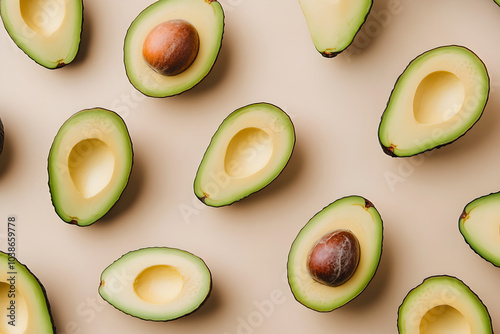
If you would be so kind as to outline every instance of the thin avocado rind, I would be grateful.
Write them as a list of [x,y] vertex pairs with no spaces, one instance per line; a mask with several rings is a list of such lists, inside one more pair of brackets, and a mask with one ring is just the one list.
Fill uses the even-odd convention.
[[3,124],[0,118],[0,156],[3,150],[4,142],[4,129]]
[[[381,116],[378,128],[378,141],[384,153],[394,158],[402,158],[415,156],[435,149],[439,149],[452,143],[459,139],[472,129],[475,124],[479,121],[483,114],[489,99],[489,94],[491,89],[490,80],[491,80],[486,66],[482,59],[477,56],[478,55],[468,48],[461,45],[451,44],[450,45],[440,46],[434,48],[423,52],[411,60],[402,72],[398,77],[392,89],[384,111]],[[483,108],[478,113],[478,118],[459,136],[451,140],[427,149],[410,154],[398,155],[394,153],[394,148],[385,146],[381,137],[381,127],[382,127],[384,118],[394,96],[394,93],[401,79],[402,79],[409,68],[416,60],[428,53],[442,48],[446,48],[448,47],[456,47],[464,49],[472,53],[483,66],[486,73],[487,83],[487,90]]]
[[475,248],[467,238],[466,235],[464,224],[470,212],[480,201],[490,199],[498,198],[499,203],[500,201],[500,192],[495,192],[487,195],[484,195],[477,198],[468,203],[464,208],[462,213],[459,218],[458,223],[459,230],[464,240],[471,249],[478,255],[486,261],[490,262],[494,266],[500,268],[500,261],[495,261],[495,259],[489,258],[483,253],[479,250]]

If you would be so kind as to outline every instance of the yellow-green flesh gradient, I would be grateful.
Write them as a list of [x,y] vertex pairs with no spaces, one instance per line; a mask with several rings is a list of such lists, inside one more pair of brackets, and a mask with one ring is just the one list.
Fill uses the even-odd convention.
[[434,276],[424,280],[422,284],[410,291],[399,308],[398,313],[398,329],[400,334],[492,334],[491,318],[485,306],[469,287],[457,278],[449,276]]
[[[132,84],[145,95],[155,97],[164,97],[179,94],[191,88],[204,78],[210,71],[218,55],[221,45],[224,26],[224,14],[221,6],[217,1],[195,0],[160,0],[147,8],[138,15],[129,28],[125,39],[124,50],[124,59],[127,76]],[[182,19],[192,24],[198,32],[199,38],[199,50],[194,62],[184,71],[177,75],[171,76],[166,76],[158,73],[151,68],[145,60],[142,53],[144,41],[151,30],[159,24],[174,19]]]
[[0,13],[5,27],[12,39],[28,56],[41,65],[51,69],[61,67],[73,61],[78,52],[80,44],[83,19],[83,5],[82,0],[59,0],[55,1],[43,0],[5,0],[0,2]]
[[[293,294],[298,301],[307,307],[317,311],[324,312],[331,311],[344,305],[362,292],[374,276],[381,258],[383,234],[383,223],[378,211],[367,201],[363,197],[355,196],[348,196],[334,202],[315,215],[298,234],[291,247],[288,259],[288,280]],[[310,274],[307,264],[308,255],[318,240],[325,235],[339,229],[350,230],[359,241],[360,249],[360,258],[358,266],[352,277],[342,285],[335,287],[325,285],[314,280]]]
[[48,162],[49,185],[53,204],[57,213],[64,221],[82,226],[90,225],[103,216],[115,203],[121,195],[128,182],[133,162],[133,156],[132,145],[127,128],[121,117],[112,111],[98,108],[80,111],[68,119],[62,126],[56,136],[50,150]]

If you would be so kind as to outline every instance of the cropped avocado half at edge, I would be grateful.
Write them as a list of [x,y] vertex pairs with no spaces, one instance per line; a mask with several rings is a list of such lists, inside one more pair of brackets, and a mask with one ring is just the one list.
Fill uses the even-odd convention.
[[500,192],[497,192],[477,198],[465,206],[459,220],[459,228],[460,232],[469,246],[480,256],[494,265],[500,268],[500,222],[498,218],[500,215]]
[[132,316],[146,320],[157,321],[170,321],[190,314],[200,308],[205,302],[209,296],[212,288],[212,277],[209,269],[203,260],[197,256],[183,250],[164,247],[153,247],[132,251],[124,255],[109,266],[102,272],[99,293],[101,297],[117,309]]
[[260,190],[269,184],[280,174],[287,164],[292,154],[295,144],[295,132],[293,124],[288,115],[277,106],[267,103],[254,103],[238,109],[230,114],[221,124],[213,136],[203,157],[195,177],[194,186],[194,193],[205,205],[217,207],[229,205],[246,197],[251,194]]
[[0,13],[4,25],[8,33],[18,47],[37,63],[49,69],[60,68],[72,62],[77,55],[80,47],[83,19],[83,5],[82,0],[50,1],[38,0],[31,1],[20,0],[5,0],[0,2]]
[[292,244],[289,254],[287,268],[289,285],[296,300],[308,308],[321,312],[329,312],[346,304],[360,294],[368,285],[376,273],[382,255],[383,231],[383,223],[379,213],[371,202],[360,196],[348,196],[335,201],[316,214],[301,230]]
[[0,327],[0,333],[7,333],[40,334],[50,334],[56,332],[48,298],[44,287],[35,275],[23,264],[19,262],[8,254],[0,251],[0,288],[0,305],[2,305]]
[[49,153],[48,164],[49,187],[53,205],[57,213],[65,222],[82,226],[89,226],[106,214],[119,199],[128,182],[133,162],[133,152],[131,140],[126,126],[121,117],[113,111],[99,108],[83,110],[73,115],[63,124],[55,137]]
[[127,32],[124,45],[124,61],[127,75],[132,85],[144,94],[153,97],[165,97],[179,94],[191,88],[200,82],[211,70],[218,56],[221,46],[224,27],[224,13],[220,3],[214,0],[161,0],[152,4],[139,14],[130,26]]
[[398,310],[398,333],[403,334],[432,334],[436,333],[443,334],[492,334],[493,330],[490,316],[486,307],[475,293],[463,282],[455,277],[445,275],[428,277],[419,285],[410,291],[403,301]]
[[378,133],[379,141],[385,153],[394,157],[404,157],[414,155],[449,144],[465,134],[480,118],[488,100],[490,87],[490,80],[485,65],[474,53],[465,47],[452,45],[435,48],[420,55],[411,62],[397,80],[381,120]]
[[306,20],[313,43],[317,50],[325,57],[330,58],[334,57],[346,49],[353,41],[356,35],[366,20],[373,4],[373,0],[346,0],[328,1],[306,0],[298,0]]
[[3,124],[0,118],[0,156],[3,151],[4,141],[4,129]]

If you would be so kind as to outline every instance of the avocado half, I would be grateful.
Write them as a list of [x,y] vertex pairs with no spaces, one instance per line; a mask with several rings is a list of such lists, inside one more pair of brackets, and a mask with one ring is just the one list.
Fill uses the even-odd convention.
[[[378,267],[381,258],[383,237],[383,223],[380,215],[371,202],[360,196],[349,196],[337,200],[320,211],[302,228],[292,244],[289,254],[287,268],[289,285],[296,300],[308,308],[321,312],[328,312],[343,306],[360,294],[367,286],[374,276]],[[359,262],[353,274],[348,280],[337,286],[331,286],[318,281],[312,274],[308,263],[313,249],[328,235],[336,231],[348,231],[354,235],[359,242]],[[335,259],[330,256],[325,256],[325,262]]]
[[57,213],[63,221],[80,226],[89,226],[106,214],[119,199],[128,182],[133,162],[133,151],[129,133],[125,124],[121,117],[113,111],[100,108],[81,110],[69,118],[61,127],[54,139],[48,158],[48,166],[49,188],[53,205]]
[[8,33],[18,47],[37,63],[49,69],[60,68],[72,62],[75,58],[79,50],[81,38],[83,19],[83,5],[82,0],[52,1],[38,0],[29,1],[25,0],[6,0],[0,2],[0,14],[4,25]]
[[366,20],[369,13],[372,7],[373,0],[350,0],[328,1],[306,0],[298,0],[306,20],[313,43],[318,51],[325,57],[330,58],[334,57],[346,49],[353,41],[356,35]]
[[500,192],[497,192],[477,198],[466,205],[459,219],[459,230],[468,245],[480,256],[494,265],[500,268],[500,223],[498,219],[500,215]]
[[263,188],[273,181],[283,170],[291,157],[295,143],[295,132],[293,124],[289,117],[283,110],[276,106],[268,103],[255,103],[240,108],[230,114],[221,124],[213,136],[197,171],[194,183],[194,192],[199,199],[207,205],[217,207],[229,205]]
[[[201,81],[210,71],[218,56],[221,46],[224,27],[224,12],[219,2],[212,0],[161,0],[154,3],[141,12],[130,26],[127,32],[124,44],[124,60],[127,76],[132,85],[144,94],[153,97],[165,97],[179,94],[191,88]],[[196,57],[187,69],[176,75],[166,75],[156,72],[145,59],[143,52],[146,39],[155,27],[173,20],[181,20],[193,26],[198,35],[199,43]]]
[[449,144],[465,134],[481,117],[488,99],[490,87],[490,80],[485,65],[473,52],[462,46],[451,45],[436,48],[426,52],[414,59],[407,67],[397,80],[381,119],[378,132],[379,141],[385,153],[394,157],[404,157],[414,155]]
[[23,264],[7,253],[0,251],[0,266],[2,269],[0,272],[0,302],[2,319],[0,323],[0,332],[5,333],[44,334],[55,333],[56,331],[51,312],[49,301],[45,290],[42,284],[32,272]]
[[4,129],[3,124],[0,118],[0,156],[3,150],[4,142]]
[[190,314],[199,308],[209,297],[212,287],[212,279],[210,271],[202,259],[186,251],[174,248],[160,247],[152,247],[132,251],[124,255],[109,266],[102,272],[99,293],[101,297],[117,309],[132,316],[146,320],[157,321],[170,321]]
[[442,275],[427,278],[419,285],[410,291],[403,301],[398,310],[398,330],[400,334],[432,334],[436,333],[445,334],[493,334],[490,315],[486,307],[475,293],[463,282],[455,277]]

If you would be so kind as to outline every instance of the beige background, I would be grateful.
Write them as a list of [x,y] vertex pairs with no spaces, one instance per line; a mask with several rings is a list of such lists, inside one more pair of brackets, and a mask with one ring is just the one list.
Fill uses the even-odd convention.
[[[495,330],[500,331],[500,270],[482,259],[469,248],[458,231],[458,218],[465,204],[479,196],[500,190],[499,161],[500,123],[500,67],[499,54],[500,8],[491,0],[376,0],[369,19],[351,47],[335,59],[323,59],[313,46],[297,0],[221,0],[227,17],[221,55],[209,76],[190,92],[167,99],[146,98],[134,90],[126,78],[122,58],[123,39],[130,23],[151,1],[85,0],[85,21],[81,51],[75,63],[53,72],[38,66],[15,47],[2,26],[0,30],[0,114],[6,129],[6,147],[0,159],[0,219],[5,227],[8,214],[18,216],[18,258],[29,266],[46,287],[59,333],[299,333],[396,333],[397,309],[407,292],[429,275],[448,274],[461,278],[478,294],[489,309]],[[483,117],[467,135],[451,145],[428,154],[406,159],[392,159],[383,153],[377,141],[377,127],[394,82],[410,60],[428,49],[447,44],[461,44],[475,51],[487,65],[492,81],[491,95]],[[337,198],[356,193],[370,199],[381,213],[385,227],[383,256],[377,274],[365,292],[347,306],[327,314],[316,313],[295,302],[286,282],[286,261],[290,245],[301,227],[318,211]],[[78,110],[98,106],[114,110],[122,116],[129,127],[136,155],[130,183],[118,205],[103,219],[90,227],[80,228],[63,223],[53,210],[47,185],[46,159],[54,136],[64,121]],[[230,112],[246,104],[263,101],[277,104],[290,114],[296,127],[297,143],[293,157],[282,175],[268,188],[232,206],[218,209],[205,207],[194,198],[192,184],[197,167],[215,129]],[[128,316],[103,303],[97,293],[101,271],[125,252],[148,246],[166,246],[182,248],[203,257],[212,271],[214,284],[212,296],[198,313],[170,323],[151,323]]]

